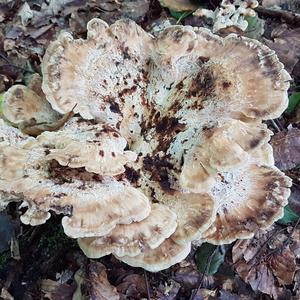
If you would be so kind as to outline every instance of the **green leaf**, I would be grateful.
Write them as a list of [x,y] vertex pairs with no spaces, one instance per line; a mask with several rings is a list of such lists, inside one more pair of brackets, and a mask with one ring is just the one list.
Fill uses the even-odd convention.
[[222,252],[220,247],[207,243],[203,243],[197,250],[195,256],[196,263],[198,268],[199,272],[204,273],[206,274],[204,275],[211,275],[215,274],[218,270],[220,266],[224,261],[225,255],[225,251],[224,253]]
[[300,102],[300,92],[296,92],[289,97],[289,101],[288,108],[287,107],[286,112],[291,113],[296,109]]
[[246,16],[245,19],[248,23],[248,25],[246,31],[246,36],[250,38],[258,39],[263,35],[264,31],[264,26],[265,22],[257,16]]
[[170,9],[169,10],[171,15],[178,20],[177,24],[178,23],[188,16],[192,14],[192,11],[178,12],[174,11]]
[[299,216],[288,206],[290,205],[286,205],[284,208],[284,216],[280,219],[277,222],[281,224],[285,225],[289,224],[294,223],[299,219]]

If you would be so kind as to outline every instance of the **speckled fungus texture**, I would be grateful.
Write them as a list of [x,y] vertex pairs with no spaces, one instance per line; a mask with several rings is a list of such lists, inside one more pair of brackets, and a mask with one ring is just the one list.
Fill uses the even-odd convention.
[[151,271],[157,271],[171,266],[188,256],[192,241],[221,244],[252,237],[258,228],[267,228],[282,216],[290,192],[291,180],[274,166],[272,149],[268,142],[272,133],[262,121],[279,117],[287,105],[287,92],[290,78],[273,51],[257,41],[233,35],[221,38],[202,28],[171,26],[154,38],[130,20],[120,20],[110,26],[97,18],[88,23],[87,39],[74,40],[70,33],[62,33],[48,48],[42,63],[43,79],[43,92],[54,110],[64,115],[73,109],[75,114],[59,131],[45,131],[34,139],[3,123],[0,128],[0,174],[1,208],[11,201],[23,200],[28,209],[21,217],[24,223],[34,225],[46,222],[53,212],[63,214],[62,224],[67,235],[78,239],[79,245],[87,256],[95,258],[110,254],[133,266],[139,266]]

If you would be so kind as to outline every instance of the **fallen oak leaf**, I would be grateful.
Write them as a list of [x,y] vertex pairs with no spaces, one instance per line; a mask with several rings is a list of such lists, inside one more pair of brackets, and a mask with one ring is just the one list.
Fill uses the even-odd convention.
[[235,269],[238,274],[245,282],[250,284],[253,290],[262,292],[271,296],[277,298],[282,291],[281,285],[290,284],[294,281],[295,272],[297,268],[296,259],[296,254],[290,246],[294,239],[295,238],[297,242],[297,237],[299,234],[298,229],[296,233],[294,228],[290,233],[283,233],[284,229],[278,230],[279,226],[274,226],[268,230],[259,230],[253,238],[248,240],[240,240],[236,242],[232,249],[232,257]]
[[275,134],[272,139],[271,142],[273,149],[275,164],[279,169],[284,170],[289,170],[295,167],[300,164],[300,129],[296,128],[291,128],[286,131],[282,131]]

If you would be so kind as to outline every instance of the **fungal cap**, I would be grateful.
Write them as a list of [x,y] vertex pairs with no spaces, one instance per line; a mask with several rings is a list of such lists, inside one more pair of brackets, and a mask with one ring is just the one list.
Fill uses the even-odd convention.
[[146,248],[155,249],[167,238],[174,233],[177,225],[176,220],[176,214],[165,206],[160,204],[153,204],[151,207],[151,211],[149,216],[140,222],[136,222],[126,225],[118,225],[107,235],[100,237],[78,239],[79,246],[88,257],[93,258],[98,258],[112,253],[120,257],[125,256],[129,256],[131,257],[139,255]]
[[175,264],[181,261],[190,253],[191,247],[191,243],[183,244],[185,245],[180,245],[176,243],[170,238],[163,242],[160,246],[154,249],[146,248],[142,253],[137,256],[131,257],[129,256],[117,257],[122,261],[134,267],[141,267],[148,271],[153,272],[157,272],[161,270],[166,269]]

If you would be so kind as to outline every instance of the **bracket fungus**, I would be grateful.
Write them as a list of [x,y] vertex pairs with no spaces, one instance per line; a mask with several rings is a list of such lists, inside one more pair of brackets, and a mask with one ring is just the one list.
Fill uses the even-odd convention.
[[222,0],[219,7],[214,11],[203,8],[198,8],[192,15],[200,17],[205,17],[213,20],[214,23],[213,28],[213,32],[220,32],[221,30],[232,26],[244,31],[248,28],[248,21],[244,18],[248,16],[252,17],[256,16],[255,8],[259,5],[259,2],[255,0]]
[[[259,42],[232,34],[224,38],[215,35],[206,29],[187,26],[170,26],[154,37],[130,20],[120,20],[110,26],[97,18],[88,23],[87,39],[74,39],[70,33],[62,33],[47,49],[42,65],[44,94],[54,110],[61,114],[73,113],[62,127],[54,131],[45,130],[36,137],[31,137],[2,122],[0,129],[0,207],[5,207],[9,201],[21,201],[29,208],[21,218],[24,223],[34,225],[46,222],[53,212],[63,215],[62,224],[67,235],[78,239],[79,245],[88,257],[100,257],[111,253],[126,263],[153,271],[164,269],[180,261],[189,253],[192,242],[229,243],[236,239],[252,237],[257,229],[268,227],[282,216],[290,192],[291,180],[275,167],[271,147],[268,142],[272,133],[262,121],[280,116],[287,105],[287,93],[290,77],[273,51]],[[31,114],[30,105],[24,104],[24,108]],[[5,97],[9,97],[15,90],[9,90]],[[34,93],[25,88],[21,88],[27,93]],[[6,114],[13,106],[8,104]],[[38,95],[31,98],[38,102]]]
[[41,88],[42,82],[41,76],[37,74],[33,74],[31,79],[28,84],[28,87],[23,85],[18,84],[13,86],[4,94],[4,98],[2,106],[3,111],[1,116],[16,127],[17,127],[25,134],[33,136],[37,136],[44,131],[53,131],[58,129],[70,118],[74,115],[72,111],[62,116],[59,113],[52,109]]

